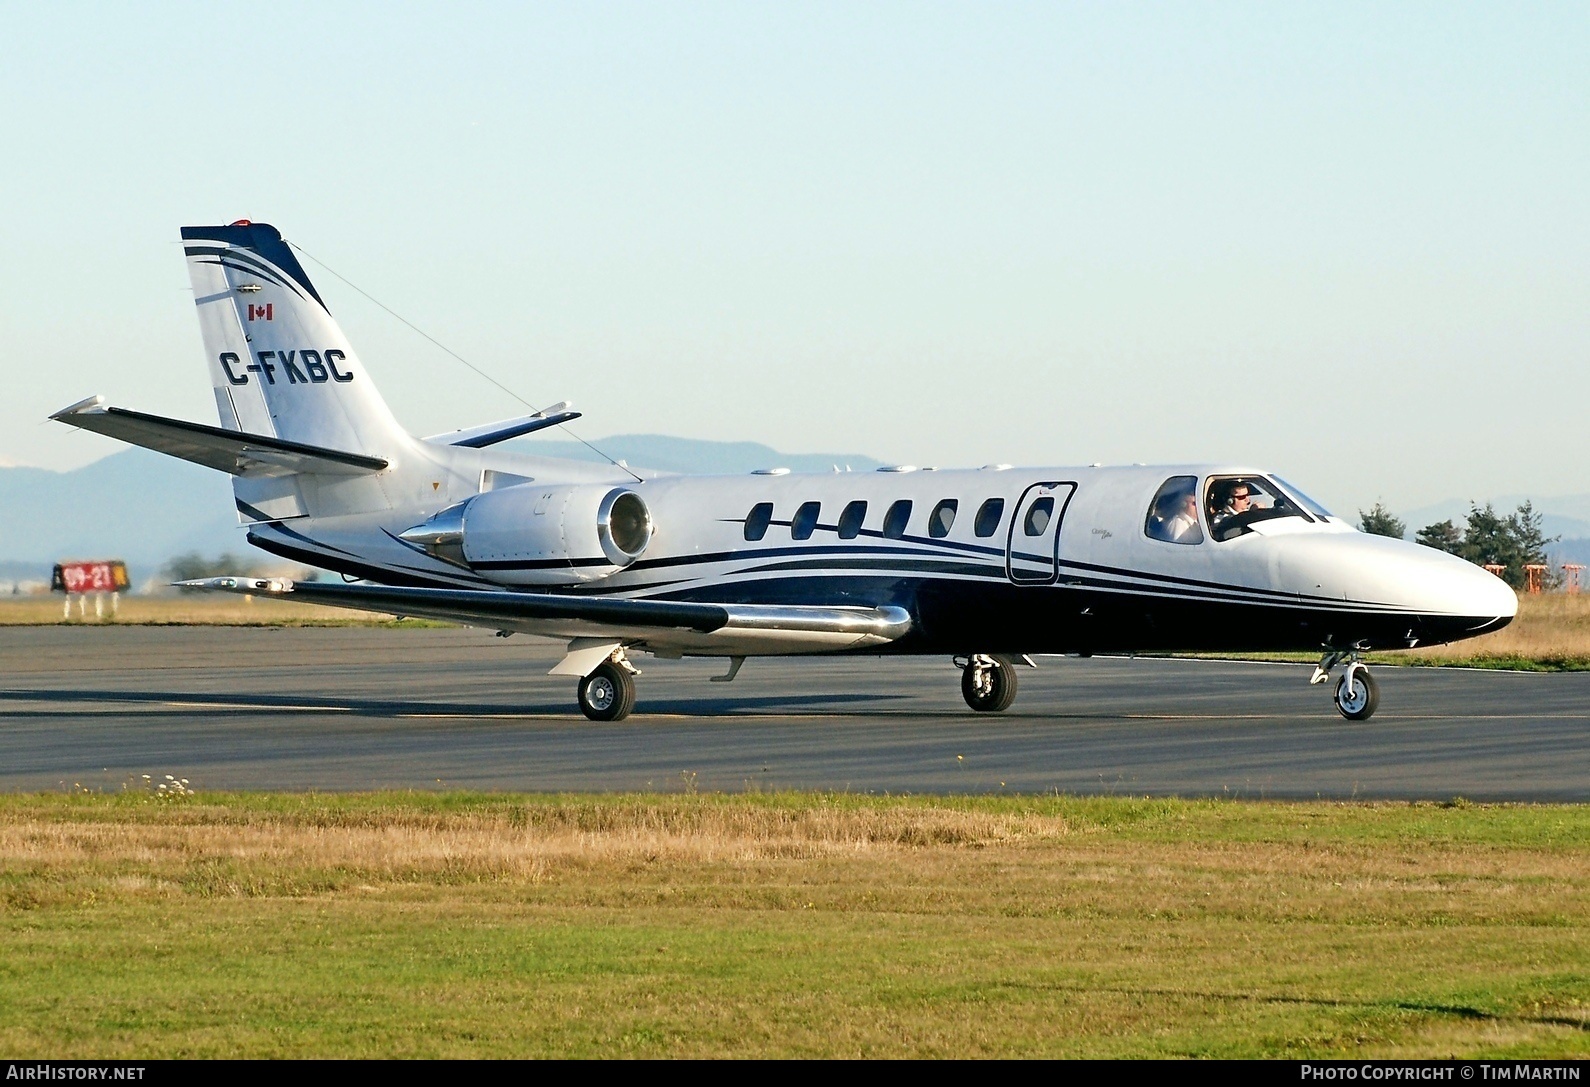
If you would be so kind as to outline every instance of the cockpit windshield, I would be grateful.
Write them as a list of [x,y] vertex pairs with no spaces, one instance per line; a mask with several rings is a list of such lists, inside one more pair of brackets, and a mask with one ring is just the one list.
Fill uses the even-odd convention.
[[1334,516],[1319,503],[1288,481],[1277,476],[1272,478],[1289,494],[1306,510],[1321,519],[1329,519]]
[[1273,481],[1261,476],[1217,476],[1210,479],[1207,486],[1205,511],[1208,518],[1212,537],[1218,541],[1230,540],[1249,532],[1254,523],[1281,517],[1299,517],[1311,522],[1316,519],[1290,497]]

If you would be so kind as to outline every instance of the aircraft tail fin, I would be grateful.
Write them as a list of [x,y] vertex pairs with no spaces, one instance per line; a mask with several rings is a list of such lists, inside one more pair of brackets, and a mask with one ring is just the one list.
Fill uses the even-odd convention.
[[[359,513],[392,508],[392,487],[403,488],[398,476],[426,471],[418,443],[401,428],[292,249],[272,225],[241,221],[223,226],[182,227],[181,232],[222,429],[245,439],[237,450],[209,439],[204,455],[247,467],[233,479],[238,508],[245,521]],[[383,466],[373,474],[327,453],[352,455]],[[125,429],[131,421],[118,417],[115,425]]]
[[389,459],[411,441],[398,424],[291,248],[272,225],[242,221],[224,226],[183,227],[181,231],[222,428],[322,447],[358,451]]

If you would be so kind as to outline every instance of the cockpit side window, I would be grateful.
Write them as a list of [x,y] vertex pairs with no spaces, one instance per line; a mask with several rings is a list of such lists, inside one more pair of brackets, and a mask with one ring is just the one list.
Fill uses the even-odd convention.
[[1211,477],[1207,487],[1205,513],[1209,521],[1211,536],[1218,541],[1231,540],[1249,532],[1254,523],[1281,517],[1298,517],[1311,522],[1315,519],[1284,492],[1276,483],[1262,476]]
[[1145,533],[1151,538],[1165,542],[1191,545],[1201,543],[1204,537],[1198,514],[1197,476],[1188,475],[1169,478],[1157,491],[1150,505],[1145,522]]

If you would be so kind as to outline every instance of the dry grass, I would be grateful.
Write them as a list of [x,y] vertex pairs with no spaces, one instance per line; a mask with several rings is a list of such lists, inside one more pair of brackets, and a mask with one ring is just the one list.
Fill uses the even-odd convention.
[[[90,599],[87,618],[81,618],[75,603],[69,620],[63,619],[64,596],[58,594],[0,597],[0,625],[166,625],[291,626],[391,625],[395,621],[388,615],[264,598],[216,594],[195,593],[154,596],[122,596],[116,616],[109,615],[110,601],[106,597],[104,618],[95,618],[94,605]],[[434,626],[439,624],[406,619],[402,625]]]
[[1071,832],[1065,818],[1052,815],[907,807],[766,806],[659,799],[645,804],[545,805],[462,813],[390,810],[376,817],[311,807],[309,813],[272,811],[237,817],[233,809],[179,801],[159,810],[155,819],[25,819],[0,822],[0,857],[8,862],[68,868],[110,859],[163,868],[202,856],[267,868],[348,870],[369,878],[396,879],[443,872],[509,879],[546,873],[550,864],[623,862],[637,857],[711,863],[780,858],[812,858],[941,845],[985,846],[1052,839]]
[[1462,642],[1397,654],[1393,659],[1406,663],[1436,664],[1523,661],[1578,663],[1578,667],[1590,667],[1590,593],[1573,594],[1550,593],[1546,594],[1519,594],[1519,616],[1509,625],[1496,633]]
[[1057,798],[898,799],[823,795],[540,797],[445,795],[345,797],[199,796],[159,803],[145,795],[0,797],[0,1048],[59,1055],[833,1055],[1584,1055],[1590,1045],[1590,810],[1570,807],[1284,804]]

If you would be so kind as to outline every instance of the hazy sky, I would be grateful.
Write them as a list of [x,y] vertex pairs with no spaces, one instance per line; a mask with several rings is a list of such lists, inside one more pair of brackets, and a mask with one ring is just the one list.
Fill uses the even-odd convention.
[[[41,419],[92,392],[130,408],[215,421],[177,230],[183,224],[263,220],[536,403],[575,399],[583,437],[638,431],[764,442],[787,451],[852,450],[919,464],[1073,463],[1234,459],[1270,466],[1343,510],[1381,498],[1405,508],[1453,496],[1587,492],[1585,406],[1590,320],[1590,5],[1442,4],[788,4],[484,5],[0,5],[0,459],[64,469],[120,447]],[[307,264],[403,423],[427,434],[516,414],[520,406]]]

